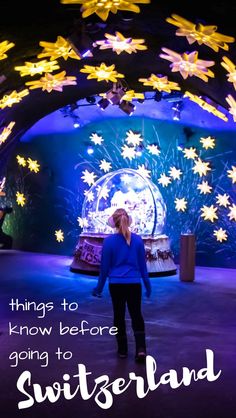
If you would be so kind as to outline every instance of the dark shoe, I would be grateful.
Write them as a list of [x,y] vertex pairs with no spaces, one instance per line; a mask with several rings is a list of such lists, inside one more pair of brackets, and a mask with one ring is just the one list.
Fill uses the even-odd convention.
[[139,363],[145,363],[146,357],[146,353],[145,349],[140,348],[136,354],[135,359],[136,362]]

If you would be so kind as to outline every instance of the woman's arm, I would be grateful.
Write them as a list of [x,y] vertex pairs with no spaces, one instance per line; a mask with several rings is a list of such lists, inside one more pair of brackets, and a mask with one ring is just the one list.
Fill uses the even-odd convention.
[[93,292],[93,294],[95,293],[99,295],[102,291],[104,287],[105,283],[107,279],[110,268],[111,258],[111,250],[109,242],[107,239],[104,239],[102,250],[101,263],[100,268],[100,272],[97,285]]
[[151,295],[151,286],[147,269],[145,253],[145,249],[144,244],[142,239],[140,239],[139,251],[138,252],[138,257],[140,272],[146,289],[146,293],[148,297]]

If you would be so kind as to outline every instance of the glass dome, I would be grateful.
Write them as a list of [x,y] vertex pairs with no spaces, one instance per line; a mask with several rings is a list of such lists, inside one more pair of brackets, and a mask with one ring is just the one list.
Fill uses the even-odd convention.
[[94,235],[99,234],[110,234],[114,231],[107,223],[108,219],[117,208],[124,208],[132,218],[131,230],[143,236],[153,235],[157,235],[161,234],[165,224],[166,214],[166,206],[158,187],[152,182],[133,169],[121,169],[107,174],[100,178],[89,190],[83,203],[82,211],[83,229],[82,233]]

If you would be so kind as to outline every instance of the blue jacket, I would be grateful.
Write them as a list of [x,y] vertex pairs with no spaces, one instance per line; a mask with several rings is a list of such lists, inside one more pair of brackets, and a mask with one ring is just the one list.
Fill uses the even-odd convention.
[[126,284],[139,283],[143,280],[147,292],[150,292],[151,288],[146,265],[144,244],[141,237],[131,232],[131,241],[129,246],[121,233],[116,233],[104,239],[102,251],[100,273],[97,286],[95,290],[99,293],[101,293],[105,284],[107,277],[109,277],[109,284]]

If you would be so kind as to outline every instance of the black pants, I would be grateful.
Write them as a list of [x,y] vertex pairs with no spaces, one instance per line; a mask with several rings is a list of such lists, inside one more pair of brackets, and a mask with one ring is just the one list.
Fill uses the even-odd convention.
[[141,348],[146,349],[145,338],[145,327],[143,318],[141,310],[141,297],[142,291],[141,284],[110,284],[109,287],[113,305],[114,319],[114,326],[118,328],[118,334],[116,335],[118,346],[118,351],[123,353],[127,351],[128,346],[127,342],[126,327],[125,317],[126,307],[127,304],[128,309],[131,319],[132,323],[132,327],[134,334],[136,346],[136,352]]

